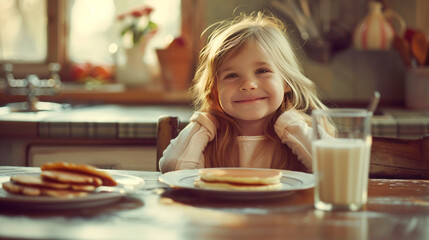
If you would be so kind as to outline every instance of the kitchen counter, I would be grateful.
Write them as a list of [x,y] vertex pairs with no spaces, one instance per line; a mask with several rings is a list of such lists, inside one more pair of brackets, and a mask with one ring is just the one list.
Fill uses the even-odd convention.
[[17,138],[90,138],[118,139],[123,138],[156,138],[156,127],[158,118],[163,115],[174,115],[179,117],[183,122],[187,122],[192,114],[192,108],[184,106],[136,106],[114,105],[94,105],[92,106],[78,106],[68,109],[60,111],[20,112],[9,113],[7,108],[3,107],[0,108],[0,137]]
[[[188,106],[175,106],[157,105],[142,106],[120,105],[97,105],[87,106],[83,105],[74,107],[70,109],[61,111],[47,111],[23,113],[9,113],[5,107],[0,107],[0,138],[94,138],[115,139],[156,138],[156,126],[158,118],[163,115],[175,115],[179,117],[182,123],[182,126],[186,124],[192,114],[192,108]],[[372,133],[375,136],[410,138],[417,138],[425,134],[429,134],[429,110],[382,109],[379,115],[374,116],[372,122]]]

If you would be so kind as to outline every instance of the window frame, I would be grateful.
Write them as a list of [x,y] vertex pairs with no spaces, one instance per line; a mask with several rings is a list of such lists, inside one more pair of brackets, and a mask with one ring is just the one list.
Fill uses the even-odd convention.
[[15,60],[1,60],[0,64],[9,63],[13,64],[13,75],[19,78],[22,78],[29,74],[34,74],[44,76],[49,74],[49,63],[56,62],[60,63],[62,66],[66,62],[65,49],[65,33],[66,29],[65,18],[65,0],[46,0],[47,22],[47,50],[46,59],[40,62],[30,62]]

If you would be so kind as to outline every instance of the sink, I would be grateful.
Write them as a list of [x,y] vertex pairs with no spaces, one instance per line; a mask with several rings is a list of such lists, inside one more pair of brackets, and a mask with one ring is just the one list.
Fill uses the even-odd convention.
[[40,101],[33,104],[29,104],[28,102],[22,102],[10,103],[3,107],[1,108],[6,108],[7,109],[3,109],[9,112],[29,112],[50,111],[59,111],[71,108],[70,104],[65,104],[50,102],[42,102]]

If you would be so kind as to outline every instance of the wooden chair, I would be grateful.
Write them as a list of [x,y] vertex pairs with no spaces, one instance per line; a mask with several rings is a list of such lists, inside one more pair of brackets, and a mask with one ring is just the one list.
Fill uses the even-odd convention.
[[[422,179],[429,179],[429,136],[426,136],[419,139],[406,139],[379,137],[373,137],[373,141],[371,151],[370,176],[371,178]],[[174,116],[163,116],[158,119],[157,146],[157,155],[156,168],[159,172],[159,161],[165,149],[169,144],[171,140],[175,138],[180,130],[180,122],[178,117]]]
[[157,149],[156,170],[160,172],[159,165],[159,161],[163,154],[163,152],[169,144],[171,140],[175,138],[178,135],[180,122],[179,117],[175,116],[162,116],[158,119],[157,128]]

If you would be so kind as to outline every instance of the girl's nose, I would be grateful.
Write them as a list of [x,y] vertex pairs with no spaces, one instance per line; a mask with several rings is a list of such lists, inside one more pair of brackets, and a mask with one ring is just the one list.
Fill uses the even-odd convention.
[[240,90],[241,91],[245,91],[254,90],[258,88],[257,83],[255,79],[251,77],[246,77],[241,81]]

